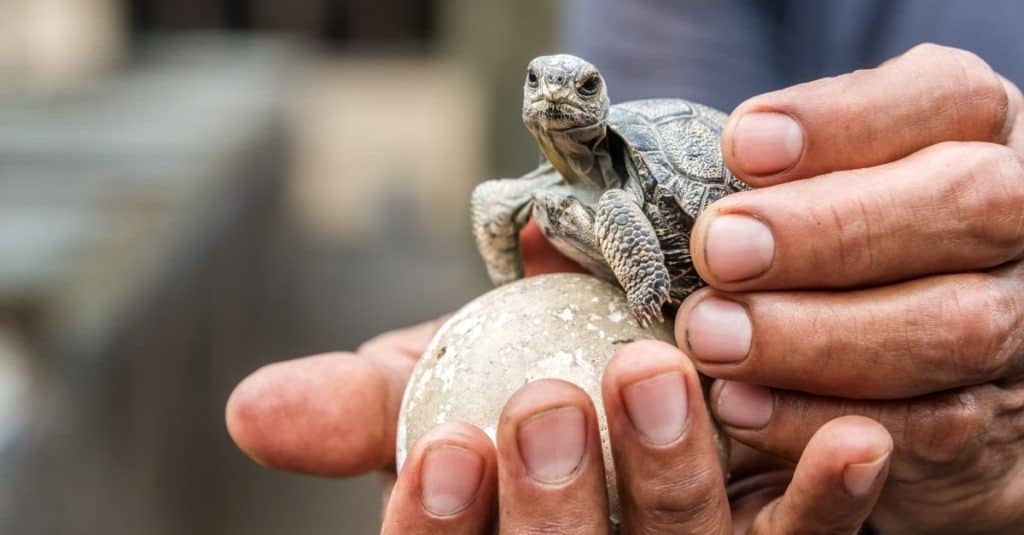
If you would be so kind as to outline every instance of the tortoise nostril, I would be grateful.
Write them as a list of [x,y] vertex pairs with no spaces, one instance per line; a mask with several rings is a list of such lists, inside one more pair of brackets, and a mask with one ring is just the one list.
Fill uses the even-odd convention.
[[565,84],[566,77],[564,73],[548,73],[547,78],[548,83],[559,85]]

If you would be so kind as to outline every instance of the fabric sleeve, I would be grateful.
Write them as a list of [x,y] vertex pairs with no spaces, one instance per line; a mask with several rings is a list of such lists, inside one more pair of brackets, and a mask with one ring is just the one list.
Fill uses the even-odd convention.
[[781,14],[776,3],[738,0],[564,0],[560,17],[562,49],[585,58],[595,64],[605,76],[613,102],[653,97],[679,97],[710,105],[727,112],[748,97],[784,86],[779,22]]

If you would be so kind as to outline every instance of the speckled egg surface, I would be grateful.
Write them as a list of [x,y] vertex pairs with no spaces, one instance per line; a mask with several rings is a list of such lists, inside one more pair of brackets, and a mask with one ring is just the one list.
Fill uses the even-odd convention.
[[437,332],[414,371],[404,396],[398,425],[397,464],[400,469],[408,450],[427,431],[438,424],[449,421],[464,421],[478,426],[494,440],[498,418],[507,399],[526,383],[543,378],[562,379],[578,385],[590,395],[597,409],[603,446],[611,509],[614,517],[618,509],[614,471],[600,391],[601,372],[619,345],[642,339],[657,339],[673,343],[671,324],[667,322],[646,329],[641,327],[631,315],[624,295],[618,287],[587,275],[573,274],[554,274],[524,279],[498,288],[474,300],[453,315]]

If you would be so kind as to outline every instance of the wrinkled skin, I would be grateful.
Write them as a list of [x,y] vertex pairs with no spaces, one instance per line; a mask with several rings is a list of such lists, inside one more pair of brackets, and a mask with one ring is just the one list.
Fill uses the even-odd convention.
[[[804,84],[752,98],[733,111],[722,141],[728,165],[757,190],[734,194],[711,206],[696,222],[692,235],[695,266],[711,287],[693,294],[679,309],[677,337],[700,371],[719,380],[712,390],[712,408],[731,436],[750,446],[795,461],[818,426],[840,415],[863,414],[883,423],[895,440],[891,474],[871,521],[885,533],[1011,533],[1024,526],[1024,236],[1024,125],[1021,92],[972,53],[923,44],[877,68]],[[758,112],[775,114],[759,124]],[[788,117],[796,127],[782,127]]]
[[548,131],[561,131],[598,124],[605,119],[610,102],[605,84],[597,68],[593,65],[576,57],[567,55],[555,55],[536,58],[527,67],[522,110],[522,119],[528,130],[536,136]]
[[[783,460],[734,449],[730,509],[736,532],[801,533],[847,533],[871,501],[827,492],[837,483],[835,467],[806,463],[847,415],[862,414],[880,422],[891,435],[861,419],[862,428],[839,427],[839,436],[874,436],[867,443],[883,450],[890,435],[889,473],[869,520],[884,533],[1015,533],[1024,522],[1024,350],[1024,273],[1020,264],[1024,241],[1024,124],[1021,93],[975,56],[953,49],[924,44],[878,68],[801,85],[753,98],[734,111],[722,142],[726,161],[741,178],[762,189],[726,197],[701,216],[693,230],[695,264],[710,285],[684,302],[675,323],[681,348],[697,370],[719,379],[712,392],[711,409],[733,439]],[[354,353],[340,353],[284,362],[258,371],[241,383],[227,405],[228,428],[242,449],[268,466],[322,475],[349,476],[391,465],[399,398],[417,355],[435,327],[426,326],[374,339]],[[716,484],[703,486],[705,498],[682,503],[672,499],[681,484],[699,473],[671,448],[651,451],[622,433],[616,455],[667,455],[655,464],[669,474],[682,465],[686,479],[634,473],[628,483],[653,517],[679,521],[669,527],[639,524],[650,531],[697,530],[722,510]],[[389,504],[387,525],[476,533],[486,515],[475,505],[442,519],[425,514],[415,497],[416,471],[411,471]],[[477,450],[484,462],[480,501],[523,480],[497,470],[506,453],[492,454],[474,430],[442,429],[434,438]],[[660,346],[615,358],[623,367],[611,373],[609,387],[629,383],[630,372],[673,369],[690,378],[687,362]],[[533,510],[502,505],[502,519],[533,517],[535,530],[593,518],[592,511],[548,494],[534,494],[564,507]],[[535,228],[527,227],[521,240],[526,273],[579,269],[550,251]],[[530,403],[537,388],[552,389],[561,405],[577,403],[571,392],[543,383],[521,393],[508,413],[516,423],[544,405]],[[759,132],[749,124],[753,111],[779,113],[796,121],[797,143],[782,142],[778,120]],[[766,231],[729,216],[751,215],[768,226]],[[791,461],[802,461],[793,476]]]
[[[547,380],[530,383],[511,398],[502,415],[497,447],[478,428],[458,423],[443,424],[425,435],[413,448],[397,481],[392,472],[395,425],[401,394],[416,359],[440,325],[440,320],[378,336],[351,353],[332,353],[283,362],[260,369],[240,384],[227,404],[227,424],[233,438],[246,453],[265,466],[324,476],[345,477],[381,469],[390,482],[382,534],[491,533],[491,524],[500,518],[500,533],[608,533],[607,508],[596,417],[588,396],[572,384]],[[893,441],[879,424],[862,417],[842,417],[820,429],[794,472],[793,466],[740,447],[732,457],[733,482],[727,493],[698,374],[678,348],[647,340],[622,347],[603,376],[603,394],[617,464],[625,470],[621,485],[624,533],[853,533],[867,516],[884,483]],[[550,484],[531,473],[520,451],[524,429],[540,415],[576,407],[584,416],[588,445],[583,461],[570,477]],[[688,423],[681,433],[645,435],[631,419],[642,408],[646,414],[667,410],[655,404],[661,400],[678,409],[679,401],[656,393],[646,407],[629,406],[625,392],[649,379],[683,386]],[[557,254],[544,240],[535,226],[524,230],[523,247],[527,275],[581,269]],[[425,474],[443,471],[449,486],[468,480],[479,483],[468,506],[424,498]],[[854,496],[846,489],[847,471],[864,473],[865,468],[875,476]],[[563,440],[561,425],[534,434],[544,443]],[[426,459],[440,451],[440,466]],[[441,515],[431,508],[448,507]]]

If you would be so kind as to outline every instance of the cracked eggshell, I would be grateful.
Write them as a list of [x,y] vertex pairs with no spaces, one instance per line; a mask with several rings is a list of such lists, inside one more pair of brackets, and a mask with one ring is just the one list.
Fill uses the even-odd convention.
[[641,339],[654,339],[674,343],[670,321],[645,329],[638,324],[630,313],[624,294],[616,286],[590,276],[578,274],[554,274],[524,279],[498,288],[474,300],[457,312],[440,328],[415,368],[404,396],[397,431],[397,465],[400,469],[410,448],[426,431],[443,422],[462,421],[476,425],[494,439],[500,413],[508,398],[526,383],[543,378],[562,379],[576,384],[589,394],[597,410],[603,448],[612,517],[617,519],[618,503],[614,470],[600,390],[601,373],[619,345]]

